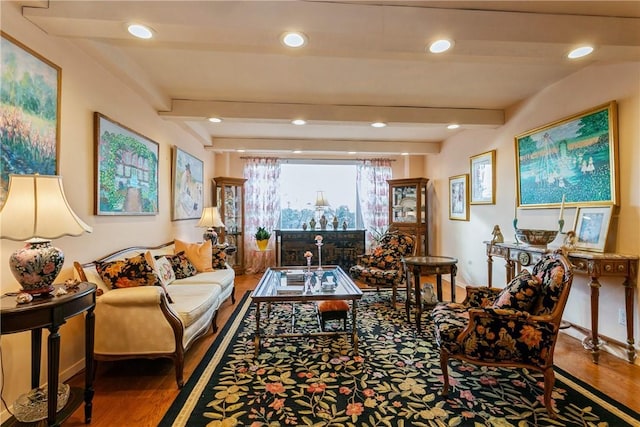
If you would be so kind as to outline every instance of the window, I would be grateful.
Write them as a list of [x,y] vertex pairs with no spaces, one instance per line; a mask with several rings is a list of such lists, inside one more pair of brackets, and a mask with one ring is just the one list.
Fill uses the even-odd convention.
[[[289,161],[281,165],[280,179],[281,193],[281,220],[280,227],[284,230],[299,230],[313,218],[318,222],[320,215],[324,214],[328,222],[327,229],[332,230],[332,223],[334,216],[337,218],[340,230],[345,220],[349,229],[359,228],[360,220],[357,221],[356,164],[339,161]],[[318,211],[315,206],[317,191],[322,191],[330,206]],[[319,223],[315,229],[320,228]]]

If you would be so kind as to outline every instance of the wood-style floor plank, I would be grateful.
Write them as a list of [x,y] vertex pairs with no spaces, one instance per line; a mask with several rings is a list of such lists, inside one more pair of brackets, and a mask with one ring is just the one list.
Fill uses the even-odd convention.
[[[179,392],[176,384],[173,363],[167,359],[150,360],[142,359],[116,362],[99,362],[97,370],[91,427],[130,426],[156,426]],[[562,333],[555,349],[555,362],[557,366],[600,390],[612,398],[640,412],[640,366],[634,365],[602,351],[599,365],[592,363],[590,354],[583,349],[579,341]],[[197,341],[186,354],[184,378],[187,381],[217,335],[209,332],[206,336]],[[247,290],[252,290],[256,285],[261,275],[243,275],[236,277],[236,294],[238,302]],[[237,306],[228,301],[221,306],[218,316],[218,325],[224,325]],[[66,421],[65,426],[84,426],[84,407],[82,406]],[[73,386],[84,387],[84,374],[78,374],[68,382]],[[443,297],[447,299],[446,285]]]

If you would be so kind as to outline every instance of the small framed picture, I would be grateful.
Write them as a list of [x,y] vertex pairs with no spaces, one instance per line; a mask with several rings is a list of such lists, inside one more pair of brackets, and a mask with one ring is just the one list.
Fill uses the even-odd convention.
[[470,204],[495,204],[495,159],[496,151],[492,150],[487,152],[470,157]]
[[449,218],[452,220],[456,220],[469,221],[469,174],[463,174],[461,175],[453,176],[449,178]]
[[574,231],[576,234],[576,249],[600,252],[604,252],[605,250],[611,215],[611,206],[603,206],[601,207],[578,207],[576,211],[576,215],[574,223]]

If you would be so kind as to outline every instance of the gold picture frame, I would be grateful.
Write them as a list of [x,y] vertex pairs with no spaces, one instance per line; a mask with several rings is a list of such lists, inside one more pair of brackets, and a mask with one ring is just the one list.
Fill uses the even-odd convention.
[[496,188],[495,177],[495,167],[496,150],[491,150],[486,152],[470,157],[470,204],[495,204],[495,192]]
[[599,206],[597,207],[577,207],[573,230],[576,236],[575,248],[579,250],[584,250],[598,252],[605,252],[611,218],[612,206]]
[[462,174],[460,175],[449,177],[449,219],[454,220],[469,221],[469,174]]

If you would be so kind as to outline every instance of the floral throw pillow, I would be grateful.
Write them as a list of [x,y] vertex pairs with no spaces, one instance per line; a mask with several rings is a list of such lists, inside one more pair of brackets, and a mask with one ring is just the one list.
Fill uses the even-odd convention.
[[97,271],[104,282],[113,289],[146,286],[160,285],[159,279],[151,265],[146,260],[143,253],[127,259],[105,262],[95,262]]
[[214,245],[212,248],[212,269],[226,269],[226,251],[225,253],[226,246],[222,245]]
[[540,293],[540,289],[541,283],[539,279],[531,274],[528,270],[524,269],[499,293],[491,307],[504,309],[508,308],[520,311],[529,312]]
[[174,303],[168,291],[167,285],[168,285],[175,280],[175,274],[172,267],[171,263],[164,257],[160,257],[155,260],[150,251],[145,252],[145,258],[148,263],[152,266],[159,280],[159,284],[163,289],[169,303]]
[[[176,279],[182,279],[193,276],[197,274],[197,270],[193,264],[189,261],[184,252],[180,252],[174,255],[164,255],[170,262],[172,267],[175,274]],[[155,258],[159,258],[163,256],[159,256]]]

